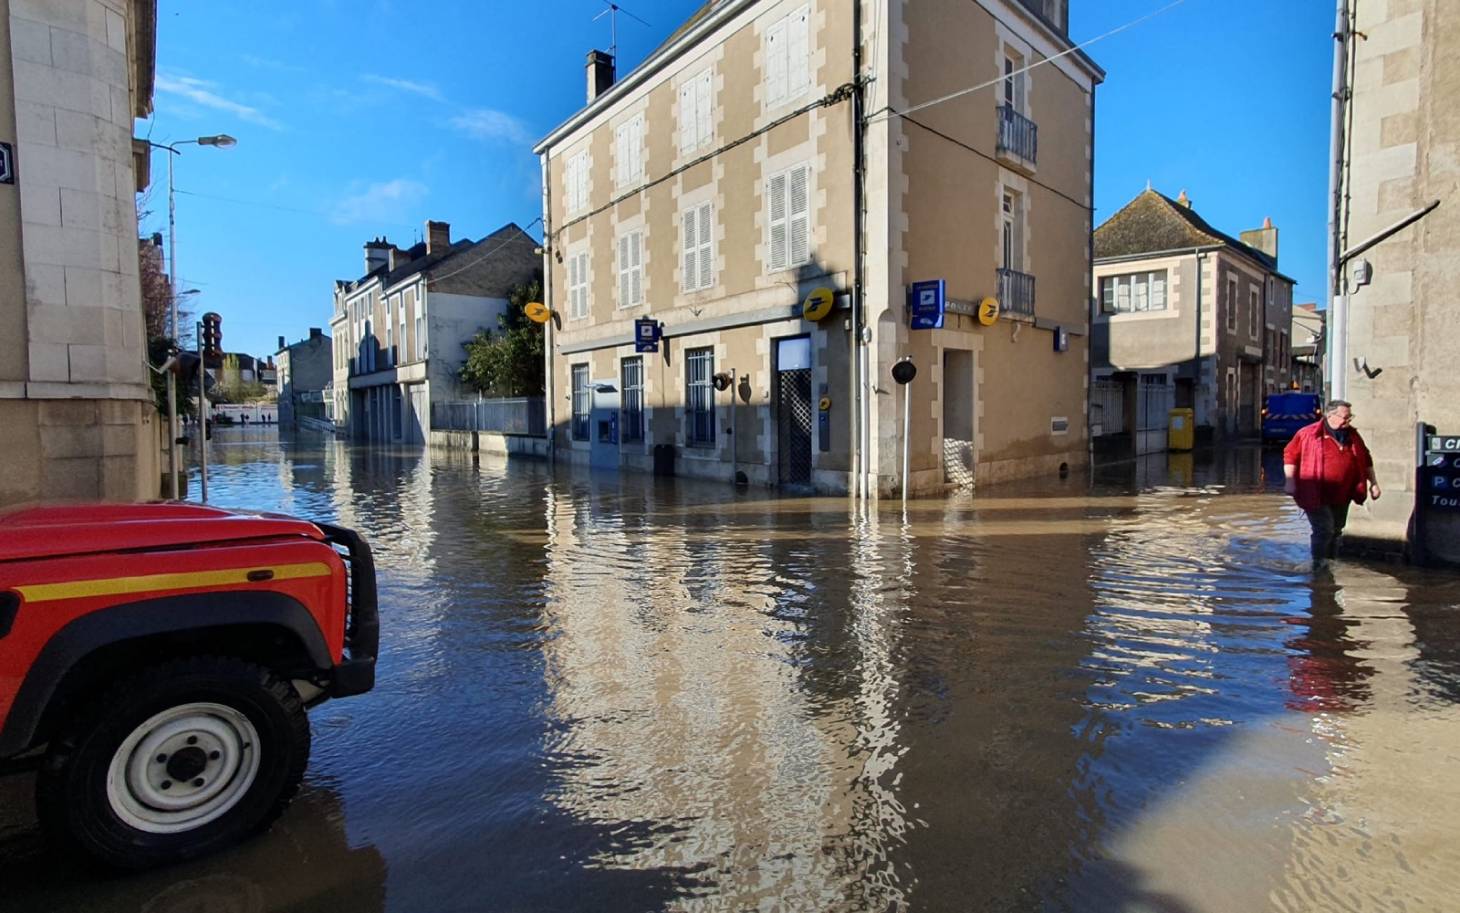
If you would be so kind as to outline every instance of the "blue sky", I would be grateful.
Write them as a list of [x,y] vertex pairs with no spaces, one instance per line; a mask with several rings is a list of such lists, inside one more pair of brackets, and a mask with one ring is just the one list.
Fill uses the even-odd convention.
[[[608,44],[608,20],[593,21],[602,0],[479,1],[297,0],[287,8],[241,0],[160,0],[155,117],[138,125],[138,135],[163,143],[222,132],[238,137],[240,145],[224,150],[185,146],[176,163],[178,263],[182,289],[199,289],[191,307],[223,314],[226,349],[271,354],[279,334],[294,340],[329,322],[332,280],[360,275],[363,242],[381,233],[403,246],[418,239],[426,218],[451,222],[453,237],[478,237],[511,220],[525,225],[540,214],[538,166],[529,146],[583,104],[585,53]],[[1186,188],[1200,214],[1233,235],[1270,215],[1281,232],[1281,269],[1298,280],[1299,301],[1322,291],[1331,10],[1313,0],[1187,0],[1160,16],[1094,45],[1089,52],[1110,74],[1097,95],[1096,224],[1151,182],[1171,197]],[[642,60],[700,0],[642,0],[627,6],[651,25],[619,17],[620,72]],[[1086,40],[1164,6],[1166,0],[1072,0],[1072,38]],[[144,222],[146,232],[166,230],[166,162],[158,154]]]

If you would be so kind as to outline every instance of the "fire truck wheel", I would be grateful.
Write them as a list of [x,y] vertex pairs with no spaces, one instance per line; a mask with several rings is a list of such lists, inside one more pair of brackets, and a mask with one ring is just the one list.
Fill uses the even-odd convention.
[[56,844],[78,851],[110,869],[133,870],[202,856],[267,827],[285,809],[301,782],[311,746],[307,715],[293,686],[261,666],[230,658],[195,657],[167,662],[110,686],[52,740],[37,783],[37,806],[44,829]]

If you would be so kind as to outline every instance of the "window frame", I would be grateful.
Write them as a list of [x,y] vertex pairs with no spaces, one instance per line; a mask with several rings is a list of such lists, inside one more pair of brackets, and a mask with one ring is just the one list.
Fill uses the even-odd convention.
[[[767,27],[763,44],[764,71],[762,81],[764,104],[766,109],[776,108],[798,99],[810,92],[812,82],[812,47],[809,5],[804,5],[779,18]],[[779,71],[781,81],[779,87],[775,79]]]
[[706,290],[715,287],[715,222],[713,201],[705,201],[681,211],[680,228],[680,244],[681,290],[687,293]]
[[[620,359],[620,443],[638,443],[644,441],[644,385],[643,356],[637,355]],[[629,375],[632,367],[633,376]]]
[[569,295],[569,320],[586,319],[589,315],[588,255],[586,251],[579,251],[568,254],[567,262],[567,284]]
[[681,155],[687,155],[707,145],[711,145],[713,140],[713,65],[703,70],[681,83],[679,115],[680,119],[679,143]]
[[644,289],[644,250],[642,229],[634,229],[620,234],[616,242],[616,273],[618,281],[618,308],[622,310],[635,308],[643,306],[645,300]]
[[1259,329],[1260,323],[1258,315],[1259,314],[1261,293],[1259,288],[1252,286],[1249,290],[1249,337],[1256,340],[1259,335]]
[[565,165],[565,191],[564,200],[566,213],[571,214],[579,213],[587,208],[588,190],[588,176],[591,166],[588,150],[584,149],[569,156]]
[[626,120],[615,128],[615,165],[616,185],[617,189],[626,189],[644,182],[644,132],[645,122],[643,113],[638,113]]
[[[1101,288],[1100,295],[1102,314],[1109,316],[1144,313],[1156,313],[1170,310],[1169,289],[1169,269],[1153,269],[1100,277]],[[1145,307],[1137,306],[1137,289],[1144,290]],[[1126,307],[1121,306],[1122,301],[1126,302]]]
[[573,441],[588,441],[590,437],[592,386],[590,376],[590,365],[584,362],[570,364],[571,417],[570,428],[570,436]]
[[[768,175],[765,181],[766,272],[777,272],[796,268],[812,261],[814,254],[812,242],[811,205],[812,191],[812,170],[809,162],[801,162]],[[802,173],[804,208],[798,216],[793,210],[795,174]],[[777,261],[775,236],[778,225],[783,227],[784,262]],[[795,228],[799,221],[805,248],[801,257],[797,258],[794,251]],[[784,214],[777,220],[775,212],[778,201]],[[782,189],[779,195],[775,189],[777,181],[781,181]]]
[[1227,276],[1227,292],[1228,304],[1225,323],[1227,332],[1235,334],[1237,327],[1237,313],[1239,288],[1238,277],[1233,273],[1229,272]]
[[714,346],[704,346],[685,350],[685,446],[692,448],[711,448],[715,446],[715,408],[713,380],[714,372]]

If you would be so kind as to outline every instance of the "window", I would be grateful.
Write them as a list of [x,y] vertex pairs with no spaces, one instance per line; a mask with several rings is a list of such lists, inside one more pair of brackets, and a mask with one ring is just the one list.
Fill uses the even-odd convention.
[[712,446],[715,438],[714,417],[714,393],[712,382],[714,367],[713,348],[690,349],[686,355],[687,376],[686,391],[686,441],[689,446]]
[[1254,288],[1249,291],[1249,336],[1254,339],[1258,337],[1260,298],[1258,289]]
[[1236,311],[1238,304],[1238,284],[1235,276],[1229,275],[1227,281],[1227,295],[1226,328],[1229,332],[1236,332]]
[[1024,272],[1023,251],[1024,221],[1021,195],[1014,191],[1004,190],[1002,197],[1002,234],[1001,241],[1003,269],[1019,272]]
[[625,442],[642,441],[644,436],[643,419],[643,380],[642,357],[625,358],[621,363],[621,440]]
[[407,344],[407,322],[405,300],[404,295],[396,295],[397,309],[397,321],[398,329],[397,333],[398,361],[405,362],[410,360]]
[[642,232],[634,231],[620,237],[618,245],[619,308],[635,307],[643,304]]
[[616,144],[617,185],[622,188],[641,182],[643,178],[643,144],[644,120],[642,115],[638,115],[616,128]]
[[570,157],[565,165],[565,207],[567,212],[577,212],[586,208],[588,200],[588,180],[590,164],[588,152],[584,151]]
[[772,24],[767,31],[765,49],[765,102],[768,107],[780,105],[804,94],[810,87],[809,7],[803,7]]
[[415,357],[417,361],[426,359],[426,337],[424,325],[424,317],[418,313],[415,319]]
[[1003,91],[1003,103],[1014,111],[1022,114],[1025,110],[1026,84],[1027,73],[1022,72],[1025,65],[1023,57],[1010,49],[1004,56]]
[[394,325],[387,311],[386,322],[386,336],[384,354],[384,365],[390,366],[394,352]]
[[685,291],[694,291],[710,288],[713,284],[714,265],[713,260],[713,236],[714,226],[712,205],[707,202],[699,206],[686,210],[681,214],[683,265],[682,286]]
[[707,69],[681,85],[679,93],[680,139],[681,154],[686,154],[710,143],[712,136],[712,70]]
[[809,165],[802,164],[770,177],[767,188],[769,244],[767,267],[771,270],[785,269],[806,263],[810,260],[809,239]]
[[568,285],[570,318],[575,319],[588,317],[588,256],[587,252],[574,253],[568,256]]
[[589,366],[585,364],[576,364],[571,367],[572,383],[572,408],[571,435],[574,440],[589,440],[589,415],[591,404],[591,391],[589,385]]
[[1165,310],[1167,306],[1166,286],[1167,282],[1167,272],[1163,270],[1101,278],[1102,311],[1106,314]]

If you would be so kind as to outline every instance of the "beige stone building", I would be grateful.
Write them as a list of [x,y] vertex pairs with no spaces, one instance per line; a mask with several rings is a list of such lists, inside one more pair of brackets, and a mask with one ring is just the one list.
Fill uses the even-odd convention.
[[159,425],[149,383],[138,274],[135,193],[146,185],[146,147],[134,148],[133,122],[151,111],[155,45],[155,0],[0,0],[0,135],[6,166],[0,189],[0,427],[7,429],[8,451],[0,487],[0,505],[38,499],[97,498],[128,500],[159,495]]
[[[1085,462],[1093,94],[1104,72],[1070,46],[1064,0],[863,0],[720,0],[708,3],[633,71],[616,81],[607,54],[588,56],[588,104],[537,144],[543,172],[547,296],[557,318],[550,330],[548,409],[558,458],[605,468],[669,470],[685,475],[836,492],[864,489],[885,494],[899,489],[905,412],[890,366],[908,357],[919,372],[911,384],[909,488],[915,492],[1057,471]],[[942,279],[946,314],[941,329],[910,328],[909,286]],[[635,351],[636,321],[652,322],[662,335],[656,352]],[[804,306],[818,288],[830,292],[831,306],[819,321]],[[991,326],[978,321],[977,304],[997,298],[1001,312]]]
[[[1344,207],[1340,214],[1340,249],[1347,252],[1438,201],[1439,207],[1347,261],[1349,299],[1346,327],[1330,327],[1330,339],[1336,340],[1330,370],[1334,390],[1353,403],[1356,421],[1375,456],[1378,477],[1386,491],[1380,500],[1350,514],[1350,539],[1366,539],[1389,551],[1412,544],[1411,520],[1418,504],[1434,493],[1416,491],[1416,422],[1430,423],[1442,434],[1460,435],[1460,377],[1454,366],[1460,348],[1460,309],[1454,301],[1460,278],[1460,108],[1455,101],[1460,92],[1460,6],[1449,0],[1357,2],[1353,29],[1364,37],[1349,42],[1352,80],[1344,154]],[[1460,512],[1428,510],[1430,549],[1439,557],[1460,563]],[[1364,284],[1361,261],[1367,263],[1372,279]],[[1346,344],[1337,341],[1346,329]]]
[[1169,409],[1176,407],[1193,408],[1198,439],[1258,434],[1265,395],[1290,388],[1292,377],[1292,280],[1278,270],[1278,230],[1268,219],[1262,227],[1232,237],[1202,220],[1184,189],[1175,200],[1148,188],[1110,217],[1093,233],[1095,290],[1092,342],[1092,423],[1096,425],[1097,449],[1124,450],[1138,454],[1166,450]]

